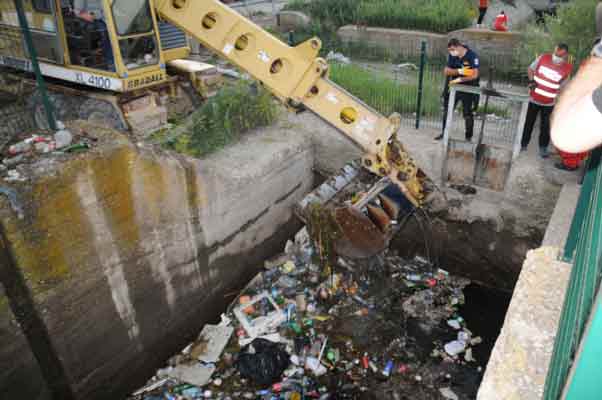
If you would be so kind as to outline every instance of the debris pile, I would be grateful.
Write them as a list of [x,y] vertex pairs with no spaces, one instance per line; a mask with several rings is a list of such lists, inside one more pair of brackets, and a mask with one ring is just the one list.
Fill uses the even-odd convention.
[[407,261],[390,252],[362,262],[339,259],[334,266],[319,267],[306,230],[302,230],[286,247],[284,254],[265,262],[263,269],[238,296],[217,325],[206,325],[196,341],[168,361],[145,386],[131,395],[129,400],[198,399],[398,399],[473,399],[483,372],[472,353],[472,348],[480,343],[480,338],[468,329],[458,310],[464,302],[463,290],[470,282],[466,279],[453,276],[420,257]]
[[18,167],[31,161],[36,159],[45,154],[63,154],[79,152],[91,148],[98,139],[90,135],[82,129],[79,134],[75,135],[69,130],[59,121],[57,121],[57,131],[53,134],[44,132],[21,137],[3,149],[3,158],[0,164],[0,174],[3,175],[5,182],[22,182],[27,181],[26,175]]

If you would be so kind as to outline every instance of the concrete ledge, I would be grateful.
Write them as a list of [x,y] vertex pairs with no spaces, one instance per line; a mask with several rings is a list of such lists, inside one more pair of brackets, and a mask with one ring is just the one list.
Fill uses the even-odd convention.
[[549,224],[542,242],[543,247],[552,246],[561,249],[565,246],[567,236],[568,236],[581,188],[581,186],[576,184],[567,184],[563,186]]
[[514,294],[507,312],[504,324],[491,356],[476,400],[534,400],[542,398],[545,383],[565,294],[570,275],[571,266],[557,260],[559,249],[554,247],[542,247],[528,253],[515,289]]
[[277,23],[279,30],[284,31],[294,30],[304,28],[308,26],[311,21],[309,17],[303,13],[296,11],[280,11],[277,15]]

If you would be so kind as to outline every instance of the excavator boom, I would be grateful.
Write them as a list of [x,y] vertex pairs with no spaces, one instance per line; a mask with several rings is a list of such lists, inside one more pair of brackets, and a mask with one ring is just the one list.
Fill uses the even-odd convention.
[[408,200],[416,207],[420,206],[423,196],[423,190],[417,167],[395,136],[401,119],[396,115],[386,118],[332,82],[328,78],[328,64],[318,56],[322,42],[317,38],[312,38],[294,47],[288,45],[217,0],[154,0],[157,15],[186,32],[208,48],[239,67],[260,82],[287,106],[294,109],[307,108],[334,126],[365,151],[361,165],[379,176],[386,177],[399,188]]

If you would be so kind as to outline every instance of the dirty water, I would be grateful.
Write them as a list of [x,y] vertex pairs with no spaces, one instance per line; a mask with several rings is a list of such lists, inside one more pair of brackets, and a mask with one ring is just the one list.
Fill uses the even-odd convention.
[[[130,400],[195,399],[359,399],[474,399],[492,348],[503,321],[509,298],[506,294],[494,293],[463,278],[451,275],[420,257],[408,261],[391,252],[362,263],[339,259],[333,268],[325,270],[317,265],[306,237],[290,243],[284,254],[266,263],[265,267],[230,306],[218,326],[232,333],[216,363],[199,362],[213,342],[201,335],[197,341],[169,360],[144,389],[131,396]],[[253,361],[242,366],[242,360],[265,354],[257,349],[264,334],[275,350],[255,363],[266,367],[253,372]],[[199,369],[193,385],[177,375],[183,366]],[[266,361],[277,351],[291,358],[280,369]],[[275,316],[277,320],[271,328],[254,322],[268,320]]]

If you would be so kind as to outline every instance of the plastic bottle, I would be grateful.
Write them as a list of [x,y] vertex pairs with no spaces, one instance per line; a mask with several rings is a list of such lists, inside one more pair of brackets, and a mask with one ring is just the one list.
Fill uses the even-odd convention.
[[14,155],[22,153],[29,151],[32,147],[32,146],[31,142],[26,141],[22,141],[10,146],[8,151],[10,155]]
[[394,366],[394,364],[392,360],[388,360],[390,361],[387,361],[386,365],[382,373],[385,377],[389,377],[390,376]]
[[371,369],[373,373],[377,373],[378,372],[378,368],[377,367],[374,363],[375,362],[369,361],[369,366]]
[[363,368],[366,369],[370,368],[369,367],[369,362],[368,353],[364,353],[364,354],[361,360]]

